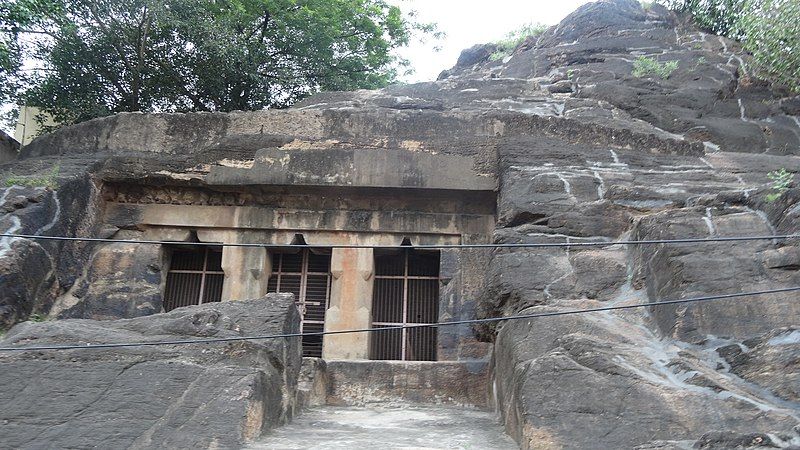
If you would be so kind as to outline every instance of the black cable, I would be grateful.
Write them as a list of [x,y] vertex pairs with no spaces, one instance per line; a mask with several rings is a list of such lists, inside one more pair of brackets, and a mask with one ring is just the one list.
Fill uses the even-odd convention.
[[794,291],[800,291],[800,286],[780,288],[758,291],[717,295],[626,305],[608,306],[588,309],[557,311],[500,317],[442,322],[431,324],[417,324],[379,328],[372,328],[304,333],[294,333],[271,335],[263,335],[220,338],[195,339],[164,341],[140,342],[102,344],[66,345],[54,345],[19,347],[8,347],[0,348],[0,352],[45,351],[54,350],[89,349],[99,349],[171,345],[201,344],[274,339],[310,336],[317,336],[369,332],[378,332],[394,330],[417,328],[434,328],[442,326],[497,322],[588,313],[656,306],[690,303]]
[[474,244],[426,244],[410,246],[384,245],[334,244],[288,244],[193,242],[173,241],[90,238],[55,236],[45,236],[4,233],[0,237],[48,240],[116,243],[197,246],[272,248],[276,249],[293,248],[305,248],[340,249],[344,248],[367,249],[395,249],[399,248],[428,249],[448,249],[507,248],[536,248],[559,247],[592,247],[622,245],[673,244],[715,242],[730,242],[764,240],[783,240],[800,238],[800,234],[760,236],[745,236],[643,240],[609,241],[541,243]]

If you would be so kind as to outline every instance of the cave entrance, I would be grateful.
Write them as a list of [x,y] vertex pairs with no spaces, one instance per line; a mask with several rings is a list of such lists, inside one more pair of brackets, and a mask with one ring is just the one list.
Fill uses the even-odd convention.
[[[272,264],[273,270],[268,282],[267,292],[290,292],[294,294],[301,316],[301,333],[323,332],[324,328],[325,315],[328,305],[330,296],[331,276],[330,268],[331,254],[315,249],[303,249],[295,252],[284,251],[272,253]],[[323,335],[303,336],[302,346],[303,350],[303,356],[312,357],[322,357]]]
[[198,246],[193,248],[175,248],[171,250],[170,265],[167,275],[163,306],[166,312],[180,307],[220,301],[222,296],[224,273],[221,266],[222,260],[222,253],[220,248]]
[[[439,313],[440,251],[416,251],[410,248],[394,252],[376,253],[372,311],[372,328],[384,328],[416,324],[437,323]],[[382,360],[435,361],[437,357],[437,329],[432,327],[401,329],[371,333],[370,348],[370,359]]]

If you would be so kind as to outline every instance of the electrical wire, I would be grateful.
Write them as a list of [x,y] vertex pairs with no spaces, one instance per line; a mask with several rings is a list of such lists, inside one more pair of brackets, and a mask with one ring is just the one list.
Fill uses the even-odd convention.
[[287,244],[251,243],[188,242],[176,241],[93,238],[57,236],[46,236],[8,233],[2,233],[0,238],[13,238],[47,240],[138,244],[197,246],[228,247],[248,247],[278,249],[294,248],[341,249],[353,248],[358,249],[475,249],[486,248],[539,248],[562,247],[601,247],[619,245],[680,244],[722,242],[734,242],[764,240],[784,240],[800,238],[800,234],[773,235],[763,236],[741,236],[719,237],[636,240],[575,242],[539,243],[466,244],[426,244],[410,246],[396,245],[329,244]]
[[87,343],[83,344],[30,346],[16,347],[1,347],[0,352],[49,351],[84,349],[99,349],[122,348],[155,346],[222,343],[232,342],[265,340],[311,336],[318,336],[357,333],[366,333],[417,328],[435,328],[446,326],[487,323],[540,318],[639,308],[702,302],[795,291],[800,291],[800,285],[795,287],[779,288],[757,291],[716,295],[624,305],[615,305],[585,309],[555,311],[479,319],[471,319],[424,324],[415,324],[382,328],[370,328],[302,333],[294,333],[216,338],[139,342],[96,344]]

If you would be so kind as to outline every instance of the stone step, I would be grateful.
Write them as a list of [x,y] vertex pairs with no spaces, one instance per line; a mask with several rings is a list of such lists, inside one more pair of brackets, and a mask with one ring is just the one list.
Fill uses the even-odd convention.
[[280,450],[301,449],[449,449],[514,449],[518,448],[512,439],[504,433],[498,417],[494,413],[473,408],[424,405],[413,405],[393,408],[376,406],[362,407],[347,407],[325,406],[311,408],[298,417],[292,424],[273,430],[246,448],[251,450],[270,449]]
[[467,406],[485,408],[490,407],[488,365],[487,361],[454,362],[402,361],[365,361],[339,360],[329,361],[305,357],[299,387],[300,404],[306,406],[351,406],[399,404],[429,404]]

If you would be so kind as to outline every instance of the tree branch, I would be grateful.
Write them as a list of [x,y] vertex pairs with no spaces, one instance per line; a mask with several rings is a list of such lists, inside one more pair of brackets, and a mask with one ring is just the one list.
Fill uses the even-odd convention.
[[[90,9],[91,14],[99,28],[108,36],[112,35],[110,30],[105,25],[99,15],[95,4],[91,4]],[[122,50],[116,43],[114,39],[110,39],[111,44],[117,53],[125,67],[132,72],[134,72],[134,68],[126,58],[125,54]]]
[[173,67],[168,65],[161,59],[157,57],[156,61],[159,66],[172,78],[178,82],[178,84],[185,95],[190,99],[197,110],[201,111],[210,112],[211,110],[203,104],[199,97],[189,91],[185,82],[181,77],[176,74]]

